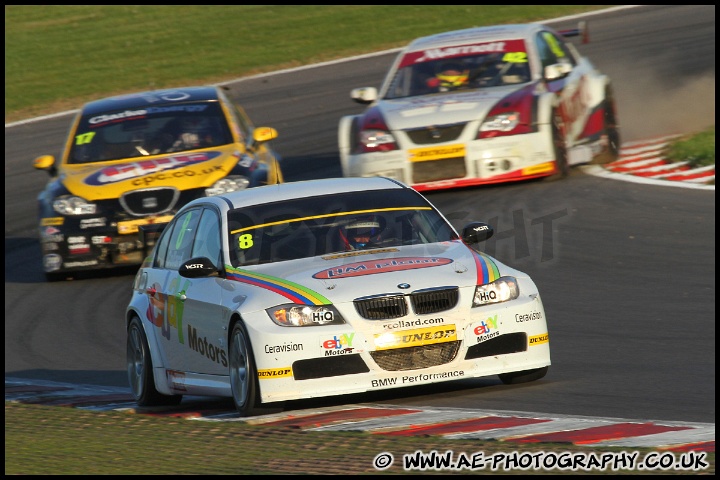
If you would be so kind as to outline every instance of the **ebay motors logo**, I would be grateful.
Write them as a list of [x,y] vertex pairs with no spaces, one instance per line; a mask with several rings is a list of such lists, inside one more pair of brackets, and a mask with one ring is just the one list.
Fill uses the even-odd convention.
[[85,178],[85,184],[93,186],[102,186],[163,171],[176,169],[193,165],[212,160],[221,155],[221,152],[201,152],[203,153],[180,155],[157,159],[140,161],[123,164],[109,166],[101,169]]
[[373,260],[353,263],[327,269],[314,274],[313,278],[320,279],[343,278],[406,270],[425,268],[446,265],[452,263],[453,259],[438,257],[402,257],[389,260]]

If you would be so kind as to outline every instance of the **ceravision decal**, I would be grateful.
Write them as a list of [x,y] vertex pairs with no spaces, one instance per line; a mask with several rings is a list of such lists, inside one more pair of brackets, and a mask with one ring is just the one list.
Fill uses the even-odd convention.
[[108,166],[97,171],[85,178],[85,184],[95,186],[102,186],[152,174],[156,174],[163,171],[172,170],[195,165],[215,159],[223,153],[221,152],[202,152],[202,153],[178,155],[158,159],[138,161]]
[[548,332],[543,334],[537,335],[529,337],[528,340],[529,345],[532,346],[547,343],[549,342],[549,336]]
[[303,351],[304,349],[303,344],[293,343],[287,343],[280,345],[265,345],[264,348],[265,353],[271,354],[272,353],[280,353],[294,351]]
[[398,258],[385,260],[373,260],[353,263],[330,268],[316,273],[312,278],[322,279],[343,278],[376,274],[389,272],[425,268],[446,265],[452,263],[453,259],[438,257],[402,257]]
[[455,325],[447,325],[447,326],[416,329],[398,332],[389,332],[376,335],[374,339],[376,350],[385,350],[389,349],[428,345],[446,342],[455,341],[457,338]]
[[484,320],[472,330],[477,337],[475,342],[479,343],[495,337],[499,336],[497,314]]
[[537,311],[534,311],[528,314],[515,314],[515,321],[518,323],[526,322],[536,320],[542,319],[543,317],[541,312]]

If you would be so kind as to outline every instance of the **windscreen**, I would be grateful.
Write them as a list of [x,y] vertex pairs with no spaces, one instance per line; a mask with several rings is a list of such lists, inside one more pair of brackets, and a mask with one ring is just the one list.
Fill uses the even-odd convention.
[[89,115],[81,118],[74,135],[68,163],[81,164],[185,151],[201,148],[215,147],[231,143],[232,138],[219,102],[197,102],[185,104],[161,105],[133,110],[111,111],[101,114]]
[[400,189],[315,196],[233,210],[228,215],[232,264],[236,267],[304,258],[342,252],[442,242],[458,239],[457,234],[438,212],[418,193],[409,189]]

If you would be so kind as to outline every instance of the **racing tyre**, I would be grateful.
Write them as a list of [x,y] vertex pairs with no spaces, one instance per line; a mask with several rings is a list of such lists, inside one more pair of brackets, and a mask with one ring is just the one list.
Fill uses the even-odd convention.
[[557,115],[553,114],[551,123],[552,141],[555,156],[556,172],[549,176],[545,177],[545,181],[554,181],[562,179],[568,176],[570,169],[568,161],[568,156],[562,131],[560,124],[561,120]]
[[152,361],[146,337],[140,320],[137,316],[132,318],[128,328],[127,337],[127,366],[128,378],[132,393],[139,406],[167,406],[180,404],[182,395],[165,395],[158,392],[155,386]]
[[251,345],[247,331],[241,322],[237,322],[233,328],[229,345],[229,370],[231,387],[234,405],[241,416],[251,416],[259,414],[261,405],[257,371]]
[[499,377],[504,384],[509,385],[519,384],[542,379],[547,373],[550,367],[546,366],[540,368],[515,372],[500,374]]
[[593,159],[592,164],[606,164],[616,161],[620,155],[621,142],[620,138],[619,129],[616,118],[615,105],[611,94],[608,93],[603,103],[604,119],[604,133],[607,139],[606,149]]

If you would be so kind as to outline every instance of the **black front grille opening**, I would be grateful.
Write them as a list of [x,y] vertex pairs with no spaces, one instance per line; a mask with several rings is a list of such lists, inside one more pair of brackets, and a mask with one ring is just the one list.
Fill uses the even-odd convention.
[[368,367],[359,354],[345,354],[336,356],[301,360],[296,361],[292,364],[293,376],[295,380],[302,380],[341,376],[354,374],[365,373],[370,371]]
[[421,291],[413,292],[410,297],[414,312],[417,314],[430,314],[452,309],[457,305],[459,297],[459,292],[457,287],[451,287],[451,288],[439,290]]
[[462,122],[461,124],[449,125],[410,130],[406,130],[406,133],[412,142],[417,145],[429,145],[447,142],[454,141],[460,137],[466,124]]
[[400,295],[390,296],[353,300],[357,313],[364,318],[371,320],[380,320],[398,318],[407,315],[408,311],[404,296]]
[[119,201],[124,210],[128,213],[134,216],[141,216],[161,214],[172,210],[175,206],[179,197],[179,191],[174,188],[156,188],[154,189],[146,189],[127,192],[120,197]]
[[393,371],[400,371],[425,368],[445,364],[453,360],[456,356],[460,345],[460,341],[454,341],[436,344],[403,348],[377,351],[370,352],[373,359],[382,370]]
[[469,347],[465,359],[473,359],[513,353],[523,352],[527,350],[527,334],[523,332],[504,334]]
[[465,157],[458,157],[454,158],[416,162],[412,164],[412,182],[418,183],[460,178],[464,178],[467,174],[465,162]]

